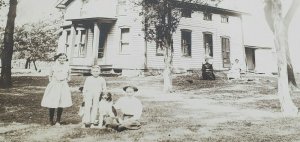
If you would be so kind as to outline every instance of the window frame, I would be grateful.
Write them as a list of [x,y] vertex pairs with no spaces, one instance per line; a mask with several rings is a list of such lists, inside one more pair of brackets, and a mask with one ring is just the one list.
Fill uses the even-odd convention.
[[[223,68],[230,68],[231,64],[230,56],[231,50],[231,46],[230,42],[231,44],[230,39],[232,39],[228,36],[223,36],[219,37],[221,38],[221,52]],[[225,52],[226,52],[226,53],[228,57],[227,56],[228,60],[228,62],[226,65],[224,62],[224,54]],[[225,41],[225,45],[226,47],[225,46],[226,51],[225,51],[224,50],[223,38]],[[230,48],[227,48],[227,44],[229,47]],[[227,41],[228,39],[228,45],[227,43],[226,39]],[[230,50],[227,50],[228,49]]]
[[207,56],[212,57],[213,57],[214,53],[213,55],[214,51],[214,47],[213,38],[213,34],[214,33],[210,32],[206,31],[208,32],[203,32],[203,41],[204,53],[205,57],[207,55],[206,50],[207,50],[206,47],[207,39],[206,41],[206,36],[204,35],[210,35],[211,37],[211,44],[209,48],[210,50],[210,54]]
[[190,9],[183,8],[181,11],[181,16],[187,18],[192,18],[192,10]]
[[156,54],[154,55],[159,56],[164,56],[164,50],[166,50],[162,47],[162,43],[159,43],[163,41],[156,41]]
[[[130,50],[130,27],[122,27],[118,28],[120,29],[120,34],[119,49],[119,54],[126,55],[128,55],[132,53],[129,51],[124,51],[123,48],[124,43],[127,43],[128,45],[127,49],[128,47]],[[129,41],[123,42],[122,38],[123,40],[122,35],[122,30],[124,29],[128,29],[128,36],[127,34],[128,38],[128,40]]]
[[229,16],[225,15],[221,15],[221,23],[229,23]]
[[[192,30],[186,29],[181,29],[181,51],[182,57],[192,57]],[[183,43],[184,41],[184,34],[187,33],[189,34],[187,38],[191,38],[189,40],[189,43]],[[186,55],[184,48],[184,44],[188,45],[187,52],[188,52]]]
[[209,12],[203,12],[203,20],[208,21],[212,21],[212,18],[213,14]]

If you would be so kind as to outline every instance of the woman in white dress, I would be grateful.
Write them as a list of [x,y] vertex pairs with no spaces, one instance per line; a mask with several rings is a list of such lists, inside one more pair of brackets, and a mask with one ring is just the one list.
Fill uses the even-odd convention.
[[[64,108],[72,106],[72,102],[70,89],[68,85],[68,81],[70,81],[70,71],[69,67],[67,63],[67,56],[65,53],[61,53],[56,56],[55,57],[55,63],[51,68],[49,76],[49,84],[48,84],[43,97],[41,104],[41,106],[49,108],[49,112],[50,122],[51,125],[60,125],[61,117]],[[53,121],[55,111],[55,107],[57,109],[57,113],[56,122]]]

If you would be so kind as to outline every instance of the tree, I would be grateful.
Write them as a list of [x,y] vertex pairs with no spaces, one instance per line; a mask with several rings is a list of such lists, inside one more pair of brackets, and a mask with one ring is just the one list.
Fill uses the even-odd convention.
[[274,35],[274,39],[277,56],[278,74],[278,94],[281,106],[282,113],[287,116],[296,116],[298,112],[298,109],[292,101],[291,96],[293,93],[293,87],[297,85],[295,79],[293,68],[291,61],[289,49],[288,38],[288,31],[290,23],[300,5],[300,0],[294,0],[286,15],[284,17],[282,10],[282,4],[280,0],[265,0],[265,17],[268,23],[268,24]]
[[13,38],[15,23],[15,21],[17,5],[18,1],[16,0],[10,0],[9,3],[9,9],[7,21],[4,36],[4,41],[3,39],[4,45],[4,49],[2,50],[1,57],[1,76],[0,83],[1,87],[6,88],[10,87],[12,85],[11,78],[11,62],[13,51],[13,43],[14,45]]
[[6,4],[4,0],[0,0],[0,10],[2,6],[6,6]]
[[49,61],[51,60],[52,56],[52,54],[54,54],[56,50],[58,37],[57,31],[59,30],[59,26],[57,25],[55,21],[41,22],[43,21],[35,23],[30,24],[26,24],[20,27],[16,27],[14,38],[15,37],[14,43],[15,47],[15,48],[14,52],[18,53],[16,58],[27,58],[27,62],[26,63],[25,68],[30,66],[30,62],[33,62],[36,70],[37,70],[35,63],[36,60]]
[[[142,0],[136,5],[141,5],[143,8],[140,14],[144,16],[143,24],[145,24],[145,41],[155,41],[159,46],[156,48],[162,48],[164,52],[164,61],[165,65],[163,74],[164,78],[164,92],[172,92],[172,73],[171,73],[173,65],[172,66],[173,56],[173,34],[176,30],[179,24],[181,17],[181,10],[194,10],[208,3],[203,0],[183,0],[179,1],[175,0]],[[216,0],[215,3],[217,4],[222,0]]]

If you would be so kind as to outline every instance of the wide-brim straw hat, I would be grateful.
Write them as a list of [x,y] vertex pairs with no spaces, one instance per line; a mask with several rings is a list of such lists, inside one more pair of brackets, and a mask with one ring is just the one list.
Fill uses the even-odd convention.
[[135,92],[139,91],[138,90],[138,88],[134,86],[128,85],[130,86],[127,86],[123,87],[123,89],[125,92],[127,88],[132,88],[134,91]]

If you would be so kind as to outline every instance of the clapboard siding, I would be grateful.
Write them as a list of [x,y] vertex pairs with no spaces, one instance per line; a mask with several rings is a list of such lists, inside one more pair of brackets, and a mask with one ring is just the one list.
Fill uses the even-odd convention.
[[[144,38],[144,33],[142,30],[143,26],[141,22],[141,17],[139,17],[137,12],[136,12],[134,8],[128,8],[127,11],[126,15],[122,14],[117,17],[118,20],[116,22],[113,26],[109,34],[108,33],[107,46],[107,50],[109,57],[107,57],[107,62],[108,64],[112,64],[114,68],[133,69],[143,69],[144,67],[144,49],[145,45]],[[127,54],[120,53],[121,28],[129,28],[130,30],[130,39],[129,43],[131,50],[130,48],[131,53]],[[133,5],[125,5],[129,7]]]
[[[192,18],[182,18],[176,32],[174,33],[173,38],[173,45],[174,49],[173,64],[174,67],[189,69],[199,69],[202,67],[202,63],[204,63],[204,49],[203,32],[211,32],[213,37],[213,64],[215,69],[220,70],[224,70],[223,66],[221,44],[221,37],[230,37],[231,55],[232,60],[237,58],[243,61],[243,45],[242,41],[241,18],[229,16],[229,23],[221,23],[221,15],[217,14],[213,14],[212,21],[207,21],[203,20],[203,12],[195,12],[192,14]],[[156,56],[156,48],[155,43],[149,41],[147,50],[148,56],[148,66],[151,68],[158,68],[162,69],[164,67],[163,58],[162,56]],[[191,30],[192,38],[192,53],[191,57],[183,57],[181,51],[181,29],[186,29]]]
[[97,17],[114,18],[116,17],[117,5],[117,0],[90,0],[90,1],[86,3],[81,0],[75,0],[69,4],[64,15],[64,18],[67,19],[75,19],[86,18]]
[[[110,1],[108,0],[92,1],[84,9],[88,11],[79,12],[82,6],[82,1],[78,0],[74,0],[66,9],[65,20],[76,18],[83,19],[89,17],[99,19],[97,18],[102,17],[110,19],[110,28],[107,35],[104,52],[104,57],[102,63],[111,65],[115,68],[130,69],[144,69],[145,58],[144,54],[146,48],[147,60],[147,67],[155,69],[164,69],[164,56],[156,56],[156,46],[155,42],[147,42],[147,48],[145,46],[144,34],[142,20],[143,17],[138,15],[142,7],[135,6],[133,2],[127,1],[123,1],[118,4],[116,0]],[[205,57],[204,52],[203,32],[208,32],[212,33],[213,39],[213,62],[214,68],[220,70],[224,69],[223,66],[221,46],[221,37],[227,37],[230,39],[231,53],[231,60],[237,59],[244,60],[244,54],[241,19],[238,17],[229,16],[229,23],[221,23],[221,15],[217,14],[212,14],[212,21],[207,21],[203,20],[203,11],[192,12],[192,18],[182,18],[177,30],[173,36],[173,42],[174,52],[173,65],[175,68],[196,69],[201,69]],[[97,49],[93,49],[94,39],[94,33],[91,28],[88,33],[87,52],[87,58],[73,58],[73,62],[77,65],[92,65],[94,62]],[[191,30],[192,38],[192,53],[191,57],[183,57],[181,51],[181,29],[186,29]],[[130,28],[130,39],[129,43],[131,52],[128,54],[124,54],[120,53],[121,28]],[[111,6],[103,4],[104,5],[97,5],[91,3],[95,2],[105,2]],[[100,18],[97,22],[101,26],[102,22]],[[63,47],[63,43],[59,45]],[[111,10],[108,13],[107,10]],[[90,22],[96,22],[96,20]]]

